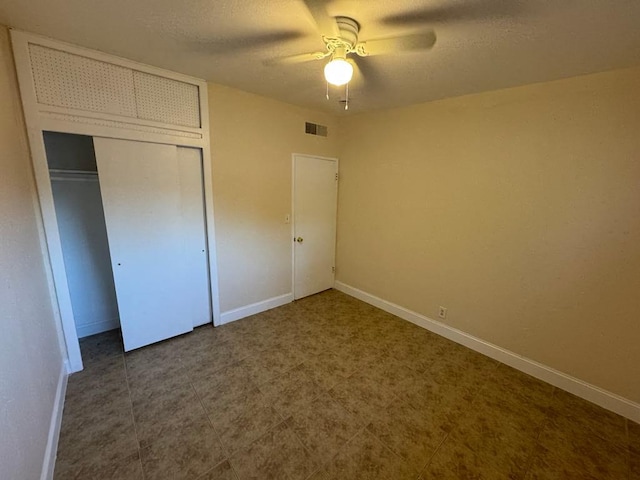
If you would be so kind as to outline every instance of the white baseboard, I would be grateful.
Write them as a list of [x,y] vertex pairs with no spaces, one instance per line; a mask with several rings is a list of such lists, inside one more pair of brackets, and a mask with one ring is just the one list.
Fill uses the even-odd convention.
[[262,301],[221,313],[221,320],[220,325],[221,325],[253,315],[274,308],[293,302],[293,293],[289,293]]
[[640,404],[615,394],[527,358],[437,321],[380,298],[344,283],[336,281],[334,288],[338,290],[435,333],[530,375],[636,422],[640,424]]
[[120,327],[119,318],[114,318],[112,319],[104,320],[85,324],[77,325],[76,326],[77,335],[79,339],[92,335],[104,332],[115,329]]
[[55,466],[58,443],[60,434],[67,383],[69,367],[67,361],[62,363],[57,386],[50,424],[49,431],[43,464],[41,474],[41,480],[52,480]]

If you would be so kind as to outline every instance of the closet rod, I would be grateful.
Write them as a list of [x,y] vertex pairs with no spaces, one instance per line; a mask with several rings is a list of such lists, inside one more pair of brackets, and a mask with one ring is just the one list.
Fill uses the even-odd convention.
[[93,175],[97,176],[99,172],[95,171],[78,170],[66,169],[49,169],[50,174],[53,175],[58,175],[62,174],[62,175],[66,174],[71,175]]
[[99,180],[98,173],[93,171],[68,170],[54,169],[50,169],[50,177],[51,181],[66,182],[98,182]]

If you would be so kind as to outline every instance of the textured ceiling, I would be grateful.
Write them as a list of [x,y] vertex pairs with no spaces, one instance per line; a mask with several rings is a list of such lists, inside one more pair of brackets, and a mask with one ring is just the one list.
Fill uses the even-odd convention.
[[[634,0],[337,0],[325,2],[330,16],[351,16],[361,24],[360,40],[433,30],[438,38],[433,50],[358,59],[360,70],[352,82],[350,112],[355,112],[411,104],[447,97],[561,78],[640,64],[640,1]],[[9,26],[110,53],[302,106],[339,113],[342,109],[337,100],[345,93],[343,88],[332,89],[331,100],[327,101],[322,71],[326,60],[294,65],[266,66],[263,62],[280,56],[323,50],[323,44],[314,22],[301,0],[0,0],[0,22]]]

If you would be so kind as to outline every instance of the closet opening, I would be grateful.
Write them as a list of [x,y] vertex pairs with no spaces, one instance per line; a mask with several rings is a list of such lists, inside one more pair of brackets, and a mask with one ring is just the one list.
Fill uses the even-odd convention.
[[92,136],[44,131],[43,135],[55,210],[76,331],[78,339],[105,332],[120,329],[120,321],[99,179],[93,140]]
[[202,149],[168,144],[45,131],[43,137],[65,276],[77,339],[116,330],[124,350],[128,351],[192,331],[194,327],[212,323],[211,287],[202,153]]

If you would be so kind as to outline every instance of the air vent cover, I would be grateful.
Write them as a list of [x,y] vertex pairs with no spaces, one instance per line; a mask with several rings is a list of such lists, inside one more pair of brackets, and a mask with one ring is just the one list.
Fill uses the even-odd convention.
[[41,105],[51,106],[127,117],[195,128],[201,128],[198,85],[135,70],[115,64],[39,45],[34,43],[29,43],[29,51],[37,101]]
[[328,133],[327,126],[317,124],[309,122],[305,122],[305,133],[320,136],[327,137]]

